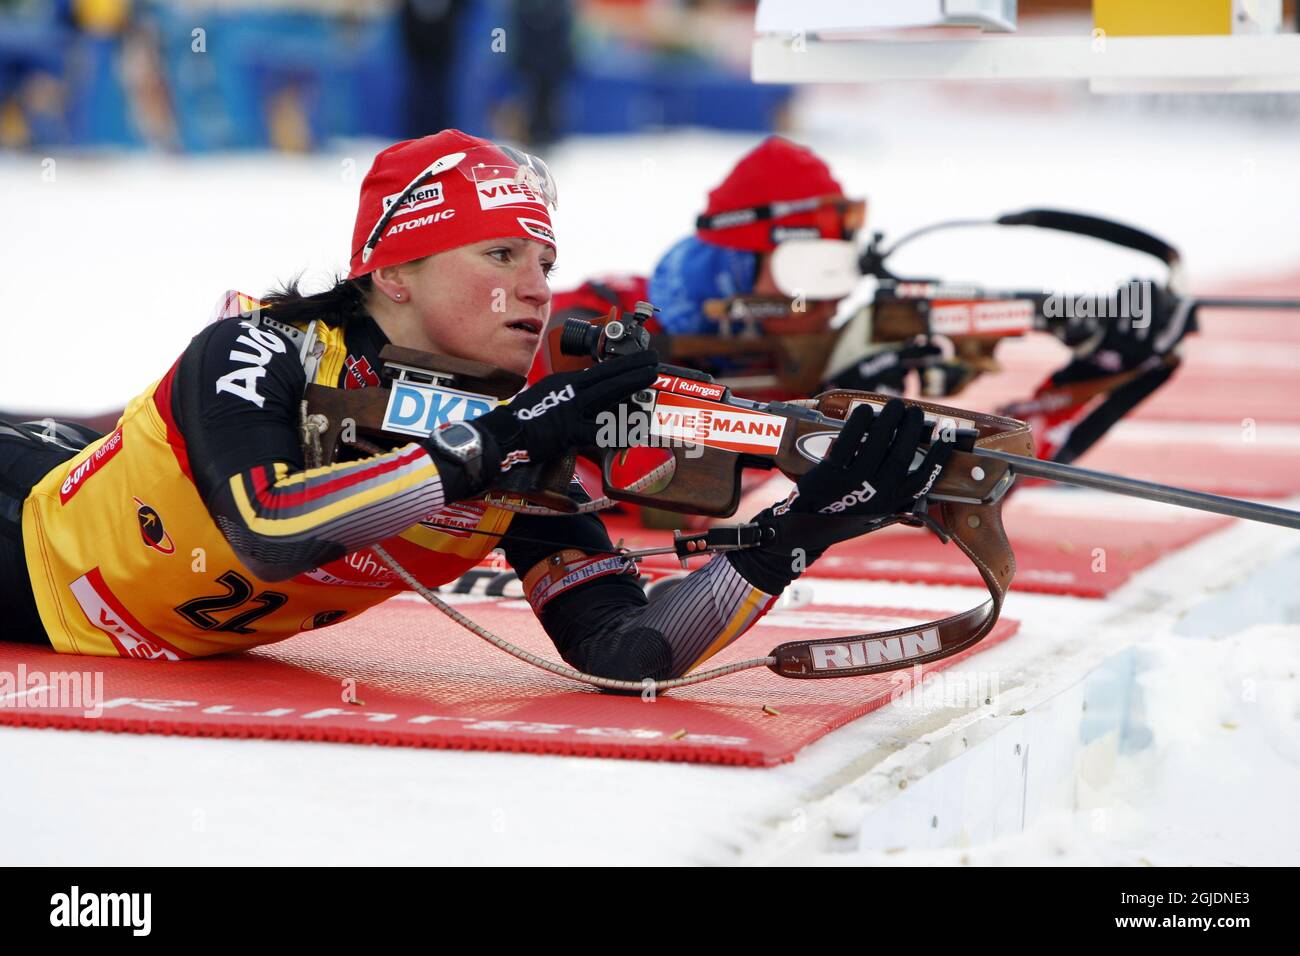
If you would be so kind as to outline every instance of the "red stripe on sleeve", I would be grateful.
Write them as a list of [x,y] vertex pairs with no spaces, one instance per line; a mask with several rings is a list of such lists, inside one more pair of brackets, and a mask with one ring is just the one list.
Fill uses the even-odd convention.
[[277,491],[267,478],[268,468],[258,468],[251,475],[254,492],[259,504],[269,510],[292,507],[307,503],[396,470],[410,463],[426,452],[418,447],[412,451],[391,460],[379,462],[372,466],[325,481],[313,487],[303,486],[300,490],[288,491]]
[[153,400],[157,411],[165,425],[167,440],[184,475],[193,483],[194,479],[190,466],[186,444],[183,436],[180,431],[172,411],[172,398],[173,382],[180,363],[179,357],[154,391]]

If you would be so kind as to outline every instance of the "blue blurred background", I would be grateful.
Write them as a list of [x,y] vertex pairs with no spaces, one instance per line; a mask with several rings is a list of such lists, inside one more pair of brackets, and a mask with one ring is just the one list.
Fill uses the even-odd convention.
[[753,2],[686,3],[649,0],[286,0],[259,3],[214,0],[0,0],[0,148],[70,147],[153,148],[189,153],[236,149],[311,151],[341,137],[406,138],[450,126],[544,146],[569,134],[611,134],[685,126],[744,131],[778,129],[790,89],[750,84],[747,61]]

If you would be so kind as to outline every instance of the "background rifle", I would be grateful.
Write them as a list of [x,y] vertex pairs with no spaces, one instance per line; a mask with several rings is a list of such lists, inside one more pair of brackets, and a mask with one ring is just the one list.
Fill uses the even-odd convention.
[[[849,242],[791,240],[779,246],[773,257],[773,272],[778,286],[789,292],[797,289],[817,298],[838,298],[849,294],[865,276],[878,280],[872,304],[871,343],[889,344],[938,339],[950,341],[955,357],[971,370],[948,393],[956,394],[982,373],[1001,369],[993,353],[1001,340],[1035,331],[1046,331],[1073,348],[1103,334],[1116,321],[1144,323],[1173,318],[1181,335],[1196,331],[1199,312],[1204,309],[1299,309],[1300,299],[1227,296],[1188,296],[1181,294],[1181,256],[1175,247],[1148,232],[1105,218],[1052,209],[1032,209],[987,220],[953,220],[922,227],[883,249],[883,233],[875,233],[869,245],[861,250]],[[1051,293],[1034,290],[994,290],[967,283],[948,283],[933,277],[902,277],[889,268],[888,259],[908,242],[937,231],[976,225],[1031,226],[1085,236],[1154,256],[1169,269],[1164,283],[1135,279],[1108,295]]]

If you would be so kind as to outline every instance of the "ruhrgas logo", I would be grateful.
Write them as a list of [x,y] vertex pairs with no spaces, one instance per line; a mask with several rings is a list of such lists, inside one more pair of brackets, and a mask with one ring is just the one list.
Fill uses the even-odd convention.
[[571,383],[558,392],[553,390],[543,399],[529,408],[521,408],[514,411],[514,417],[524,421],[529,421],[566,401],[572,400],[576,395],[574,387]]
[[690,379],[660,374],[653,386],[656,390],[673,392],[677,394],[694,396],[714,401],[720,401],[724,396],[726,389],[722,386]]
[[88,457],[70,471],[60,487],[60,502],[65,505],[88,479],[119,452],[123,442],[122,429],[120,426],[105,442]]
[[73,885],[69,893],[56,893],[51,898],[50,925],[56,927],[130,927],[134,936],[148,936],[151,931],[151,893],[82,893],[77,885]]

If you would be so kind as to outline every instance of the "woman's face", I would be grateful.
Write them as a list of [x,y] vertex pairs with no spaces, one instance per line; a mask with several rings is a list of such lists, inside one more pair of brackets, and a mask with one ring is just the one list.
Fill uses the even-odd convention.
[[[799,302],[799,308],[786,318],[770,324],[774,330],[784,333],[815,332],[826,330],[836,314],[840,300],[805,300]],[[782,292],[774,280],[772,269],[772,254],[763,254],[760,258],[760,264],[753,291],[756,296],[783,296]]]
[[483,363],[520,374],[528,372],[548,318],[551,293],[547,280],[556,259],[552,247],[531,239],[509,238],[478,242],[427,257],[402,268],[402,278],[415,324],[411,331],[424,338],[430,351]]

